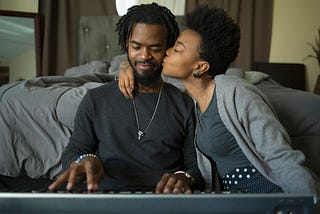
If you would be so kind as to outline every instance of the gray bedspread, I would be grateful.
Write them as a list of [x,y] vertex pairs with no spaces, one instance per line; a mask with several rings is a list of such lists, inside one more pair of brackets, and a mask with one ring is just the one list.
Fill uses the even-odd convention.
[[23,170],[32,178],[46,177],[53,178],[61,171],[60,158],[62,153],[67,143],[73,128],[73,119],[79,104],[82,98],[89,89],[100,85],[113,79],[114,78],[107,75],[99,75],[95,74],[76,77],[57,76],[36,78],[31,80],[18,82],[5,85],[0,88],[0,174],[15,177]]

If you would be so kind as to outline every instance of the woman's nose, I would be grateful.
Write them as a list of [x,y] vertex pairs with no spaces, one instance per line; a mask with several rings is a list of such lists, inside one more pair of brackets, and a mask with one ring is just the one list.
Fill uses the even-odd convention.
[[169,56],[171,51],[172,51],[172,47],[166,50],[166,55]]

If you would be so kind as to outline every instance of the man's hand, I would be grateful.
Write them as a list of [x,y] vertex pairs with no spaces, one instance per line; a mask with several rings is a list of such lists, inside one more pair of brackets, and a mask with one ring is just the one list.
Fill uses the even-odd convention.
[[134,99],[134,93],[133,95],[134,85],[134,76],[133,71],[128,61],[122,61],[120,64],[119,69],[118,86],[123,95],[128,99]]
[[64,183],[64,182],[68,181],[68,183],[66,187],[66,191],[70,191],[74,188],[75,182],[81,178],[86,178],[87,184],[87,190],[88,192],[95,191],[99,189],[99,185],[101,181],[104,177],[104,170],[102,165],[99,159],[92,157],[87,157],[83,159],[78,163],[75,162],[75,161],[70,164],[70,168],[67,170],[62,174],[48,187],[49,191],[56,191],[58,187]]
[[185,175],[181,173],[182,174],[165,173],[162,177],[158,183],[156,187],[156,193],[192,193],[190,186],[191,182]]

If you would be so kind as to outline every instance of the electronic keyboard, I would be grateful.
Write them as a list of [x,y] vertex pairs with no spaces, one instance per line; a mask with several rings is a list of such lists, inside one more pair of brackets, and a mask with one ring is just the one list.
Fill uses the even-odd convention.
[[29,214],[33,213],[50,214],[57,213],[61,214],[84,213],[137,214],[167,214],[171,213],[178,214],[206,214],[217,213],[221,214],[242,213],[288,214],[312,214],[316,212],[318,201],[317,196],[309,194],[286,194],[282,193],[270,194],[249,194],[231,193],[233,194],[213,193],[177,194],[124,193],[115,194],[95,193],[79,194],[81,193],[0,193],[0,214],[18,213]]

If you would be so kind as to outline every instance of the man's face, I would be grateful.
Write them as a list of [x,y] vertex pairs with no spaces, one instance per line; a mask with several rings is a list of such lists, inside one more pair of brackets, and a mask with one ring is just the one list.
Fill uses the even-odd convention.
[[166,48],[166,41],[165,30],[162,25],[148,24],[137,23],[133,28],[131,34],[127,43],[128,55],[128,59],[134,71],[137,82],[143,85],[149,85],[160,77],[162,68],[162,61],[165,55]]

